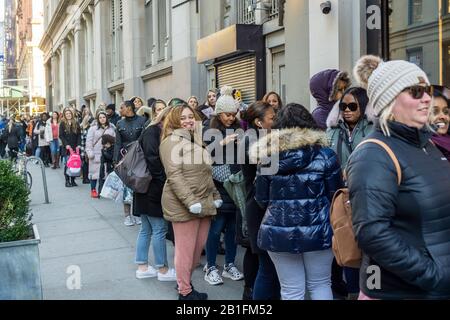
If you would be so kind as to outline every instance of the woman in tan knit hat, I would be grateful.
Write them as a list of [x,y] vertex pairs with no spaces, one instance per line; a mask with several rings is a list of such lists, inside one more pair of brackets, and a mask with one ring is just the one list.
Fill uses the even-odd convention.
[[353,224],[358,244],[364,254],[361,269],[361,299],[450,299],[450,165],[447,160],[430,141],[431,135],[426,128],[431,101],[431,88],[426,73],[414,64],[404,61],[395,61],[383,62],[379,57],[365,56],[358,61],[354,71],[355,77],[367,90],[371,105],[379,122],[374,131],[368,138],[380,140],[390,148],[398,160],[398,164],[381,146],[371,142],[358,147],[351,156],[348,165],[348,182],[353,213]]

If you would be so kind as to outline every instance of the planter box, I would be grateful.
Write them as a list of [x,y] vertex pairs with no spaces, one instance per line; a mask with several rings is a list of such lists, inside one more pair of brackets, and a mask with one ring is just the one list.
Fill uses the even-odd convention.
[[0,300],[43,300],[40,266],[39,245],[41,241],[35,224],[33,228],[35,239],[30,240],[0,243]]

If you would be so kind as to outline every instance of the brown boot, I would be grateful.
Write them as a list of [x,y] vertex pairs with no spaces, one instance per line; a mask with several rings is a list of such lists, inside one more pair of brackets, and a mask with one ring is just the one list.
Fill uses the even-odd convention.
[[58,169],[62,168],[60,166],[60,161],[61,159],[59,154],[58,153],[55,157],[56,168]]
[[51,155],[52,159],[52,169],[57,169],[56,164],[56,155]]

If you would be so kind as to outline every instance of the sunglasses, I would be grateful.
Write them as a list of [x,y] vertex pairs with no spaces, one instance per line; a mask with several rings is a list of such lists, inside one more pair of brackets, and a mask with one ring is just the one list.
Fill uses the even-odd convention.
[[348,104],[344,103],[340,103],[339,106],[340,111],[344,112],[345,111],[348,109],[352,112],[354,112],[358,110],[358,104],[356,103],[350,103]]
[[433,87],[431,86],[424,86],[416,85],[418,86],[413,86],[405,88],[403,91],[404,92],[408,91],[412,98],[418,100],[418,99],[422,99],[425,93],[427,93],[431,98],[433,94]]

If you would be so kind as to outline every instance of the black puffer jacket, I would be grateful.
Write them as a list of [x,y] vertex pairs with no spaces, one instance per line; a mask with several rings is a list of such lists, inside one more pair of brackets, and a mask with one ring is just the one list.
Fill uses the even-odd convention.
[[[400,163],[402,171],[402,185],[398,187],[396,170],[392,160],[380,146],[373,144],[366,144],[355,151],[350,159],[348,167],[348,178],[353,216],[353,223],[358,243],[364,254],[361,270],[361,289],[367,296],[377,299],[419,299],[450,298],[450,164],[429,141],[430,135],[423,130],[414,129],[398,123],[390,123],[391,138],[386,138],[378,127],[369,137],[385,141],[394,152]],[[369,266],[380,266],[381,289],[368,289],[367,282],[371,283]]]
[[121,152],[122,149],[126,149],[130,146],[132,142],[137,141],[143,131],[146,120],[145,118],[136,115],[132,117],[127,117],[119,121],[117,125],[116,132],[116,141],[114,153],[114,161],[116,162],[120,161],[122,157]]

